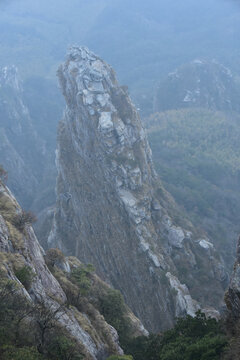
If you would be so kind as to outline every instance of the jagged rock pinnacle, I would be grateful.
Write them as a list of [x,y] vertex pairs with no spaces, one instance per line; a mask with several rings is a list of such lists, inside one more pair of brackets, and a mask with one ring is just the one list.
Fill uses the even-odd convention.
[[180,294],[183,287],[186,294],[188,290],[176,279],[174,284],[179,284],[178,290],[173,294],[171,280],[171,273],[178,274],[178,267],[182,260],[192,277],[198,267],[195,256],[199,252],[207,269],[208,277],[213,289],[220,291],[221,264],[215,257],[215,250],[211,248],[203,256],[200,243],[193,234],[194,230],[190,223],[185,223],[186,227],[181,227],[172,220],[168,210],[175,207],[175,203],[164,189],[154,170],[150,148],[138,114],[125,88],[118,84],[114,71],[110,66],[86,48],[73,46],[68,53],[66,61],[59,69],[58,74],[61,86],[67,105],[64,116],[59,126],[57,156],[58,177],[57,186],[57,204],[52,231],[49,238],[49,245],[55,244],[68,253],[76,255],[83,261],[93,263],[97,270],[98,274],[122,291],[129,305],[141,319],[146,327],[151,330],[157,330],[169,327],[173,322],[175,317],[195,307],[195,302],[188,296],[188,306],[177,305],[185,295]]

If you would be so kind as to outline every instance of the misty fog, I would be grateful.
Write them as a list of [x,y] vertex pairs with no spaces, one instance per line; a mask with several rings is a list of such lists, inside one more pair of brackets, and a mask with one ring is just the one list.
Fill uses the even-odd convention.
[[39,1],[14,0],[2,2],[0,29],[1,65],[14,64],[19,67],[22,78],[28,79],[37,75],[55,81],[55,71],[65,55],[66,49],[71,44],[85,45],[104,58],[116,69],[120,81],[128,86],[136,102],[141,104],[145,98],[143,108],[149,109],[151,98],[151,89],[155,87],[160,79],[180,65],[199,57],[217,60],[237,72],[239,67],[239,26],[240,8],[237,1],[212,0],[197,2],[193,0],[177,1],[172,0],[167,2],[163,1],[110,0],[68,1]]
[[240,0],[0,0],[0,359],[9,360],[239,360],[240,322],[240,221]]

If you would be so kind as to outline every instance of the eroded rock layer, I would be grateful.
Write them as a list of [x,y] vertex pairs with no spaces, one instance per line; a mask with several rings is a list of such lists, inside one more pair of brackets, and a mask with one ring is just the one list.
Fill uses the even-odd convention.
[[197,232],[188,221],[182,219],[173,200],[163,187],[153,167],[151,152],[139,116],[124,87],[119,86],[112,68],[86,48],[72,47],[69,52],[66,61],[59,69],[58,73],[61,86],[67,104],[64,116],[59,126],[57,157],[58,176],[57,187],[57,203],[53,226],[49,239],[49,245],[56,245],[69,254],[73,254],[85,262],[93,263],[97,270],[98,274],[123,293],[128,304],[141,319],[146,327],[154,332],[171,326],[175,317],[186,313],[193,314],[199,305],[192,296],[203,306],[211,305],[218,306],[222,293],[222,283],[225,279],[225,273],[221,262],[210,240]]

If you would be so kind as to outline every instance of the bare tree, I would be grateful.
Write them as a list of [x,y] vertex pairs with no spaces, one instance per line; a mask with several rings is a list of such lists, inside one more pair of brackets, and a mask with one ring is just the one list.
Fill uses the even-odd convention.
[[57,328],[58,324],[57,325],[58,320],[63,314],[65,312],[64,307],[63,305],[56,305],[56,303],[52,303],[52,305],[48,306],[46,304],[43,300],[40,300],[36,305],[34,309],[34,319],[37,326],[37,332],[38,350],[40,353],[44,353],[44,350],[47,339],[47,336],[51,330]]

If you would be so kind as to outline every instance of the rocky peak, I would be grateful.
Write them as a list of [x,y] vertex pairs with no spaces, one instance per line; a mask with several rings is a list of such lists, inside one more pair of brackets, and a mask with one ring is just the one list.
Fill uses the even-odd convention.
[[[155,331],[169,327],[174,321],[175,316],[191,313],[197,306],[192,296],[203,305],[216,305],[212,295],[223,292],[221,283],[225,276],[223,267],[213,246],[202,246],[210,243],[207,238],[200,237],[190,223],[183,220],[181,225],[173,219],[173,212],[177,212],[175,203],[163,187],[154,170],[150,148],[138,114],[125,88],[118,85],[113,69],[101,59],[86,48],[73,46],[68,53],[66,61],[59,69],[58,76],[67,105],[63,119],[59,124],[57,156],[58,179],[57,184],[57,203],[52,230],[49,239],[49,246],[56,245],[69,254],[74,254],[82,261],[94,264],[98,274],[123,293],[128,304],[148,329]],[[204,285],[198,276],[199,270],[205,273]],[[191,292],[182,281],[194,284]]]

